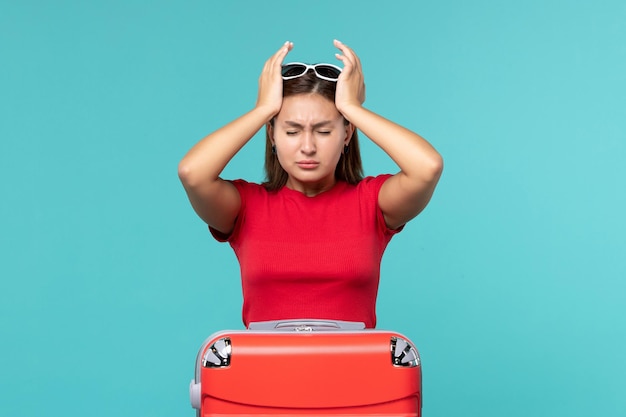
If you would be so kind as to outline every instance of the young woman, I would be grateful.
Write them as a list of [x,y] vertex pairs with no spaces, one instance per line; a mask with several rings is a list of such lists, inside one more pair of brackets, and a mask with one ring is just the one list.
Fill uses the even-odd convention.
[[[195,211],[207,224],[215,239],[231,243],[240,263],[243,294],[243,320],[246,327],[251,322],[290,319],[329,319],[362,322],[370,329],[376,325],[375,307],[382,255],[390,239],[410,220],[419,214],[430,200],[443,168],[442,158],[428,142],[415,133],[364,108],[365,88],[360,60],[349,47],[335,40],[336,56],[343,64],[343,69],[330,64],[282,64],[293,44],[287,41],[265,64],[260,77],[258,97],[255,108],[204,138],[192,148],[179,164],[179,176]],[[231,181],[220,178],[220,174],[231,159],[264,125],[266,129],[266,183],[256,184],[240,180]],[[357,135],[357,129],[385,151],[400,168],[397,174],[363,178]]]

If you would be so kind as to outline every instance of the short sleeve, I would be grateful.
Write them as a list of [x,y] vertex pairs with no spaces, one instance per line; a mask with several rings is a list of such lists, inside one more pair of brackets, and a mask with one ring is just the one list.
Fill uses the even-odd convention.
[[388,227],[385,221],[383,213],[378,204],[378,196],[381,188],[385,181],[391,177],[391,174],[383,174],[376,176],[372,176],[364,178],[359,185],[362,187],[362,193],[375,204],[376,210],[376,219],[379,231],[384,235],[391,237],[403,230],[404,226],[403,225],[396,229],[392,229]]
[[235,223],[235,225],[232,232],[228,234],[223,233],[210,226],[208,227],[211,234],[218,242],[230,242],[237,238],[242,223],[245,216],[245,208],[247,204],[248,196],[251,184],[243,180],[239,179],[237,180],[229,181],[236,187],[240,195],[241,205]]

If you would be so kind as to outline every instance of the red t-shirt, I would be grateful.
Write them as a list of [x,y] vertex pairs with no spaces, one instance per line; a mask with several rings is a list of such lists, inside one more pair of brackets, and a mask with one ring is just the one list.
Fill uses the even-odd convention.
[[375,328],[376,320],[375,306],[379,282],[381,258],[386,247],[393,235],[402,229],[392,230],[387,227],[378,204],[378,194],[383,182],[391,175],[383,175],[376,177],[367,177],[354,186],[340,181],[331,189],[313,197],[308,197],[301,193],[285,187],[270,193],[261,185],[239,180],[233,181],[241,196],[241,208],[234,229],[230,235],[224,235],[211,228],[211,232],[217,240],[229,242],[240,262],[243,296],[243,321],[246,326],[251,322],[291,319],[329,319],[364,322],[367,328]]

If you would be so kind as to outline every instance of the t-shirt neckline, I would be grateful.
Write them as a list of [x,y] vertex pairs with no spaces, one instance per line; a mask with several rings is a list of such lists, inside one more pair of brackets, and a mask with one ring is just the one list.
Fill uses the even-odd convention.
[[325,196],[334,194],[338,191],[343,189],[347,183],[338,179],[332,187],[313,196],[308,196],[300,191],[289,188],[285,185],[279,189],[279,192],[288,195],[300,196],[300,198],[309,199],[315,199],[324,198]]

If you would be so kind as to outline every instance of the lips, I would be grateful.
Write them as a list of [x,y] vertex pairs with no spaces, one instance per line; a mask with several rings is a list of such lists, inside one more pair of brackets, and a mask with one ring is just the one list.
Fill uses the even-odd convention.
[[318,167],[320,163],[312,160],[302,160],[304,161],[300,161],[296,162],[297,166],[303,169],[313,169]]

